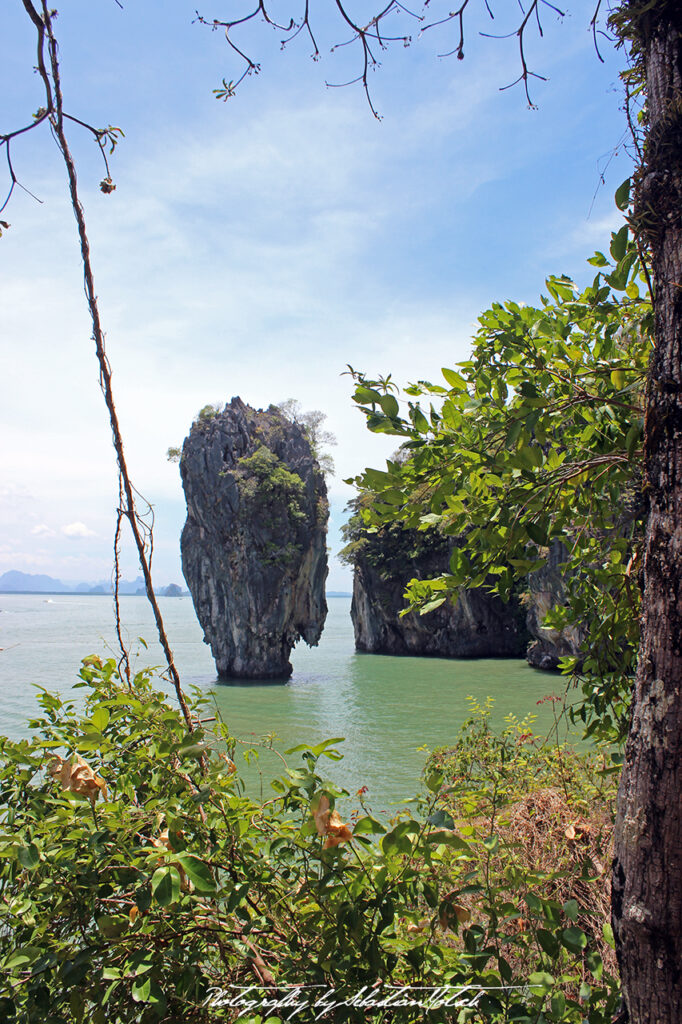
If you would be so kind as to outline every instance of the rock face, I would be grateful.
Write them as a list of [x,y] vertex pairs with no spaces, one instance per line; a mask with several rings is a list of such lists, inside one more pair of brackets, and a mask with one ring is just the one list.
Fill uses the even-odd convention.
[[275,406],[258,412],[236,397],[220,412],[208,406],[200,413],[183,445],[180,467],[187,504],[187,517],[181,540],[183,570],[206,641],[211,647],[219,676],[226,678],[287,678],[291,674],[290,651],[301,637],[310,645],[317,645],[326,619],[325,581],[327,574],[326,534],[328,507],[324,478],[314,458],[302,427],[286,420]]
[[565,596],[564,575],[560,564],[567,559],[567,552],[564,545],[556,541],[550,547],[547,562],[542,568],[530,574],[527,581],[527,624],[529,633],[535,638],[529,645],[526,655],[530,665],[543,670],[557,670],[561,657],[577,655],[584,637],[579,627],[574,625],[561,630],[551,629],[540,625],[548,611],[555,606],[563,603]]
[[355,644],[358,651],[398,655],[435,656],[457,658],[496,657],[524,657],[529,637],[523,611],[517,599],[507,603],[481,589],[467,590],[454,605],[448,602],[423,616],[413,612],[401,617],[399,612],[405,605],[403,595],[407,582],[413,578],[430,578],[446,571],[453,543],[439,536],[392,527],[374,535],[366,535],[348,558],[354,563],[354,581],[351,613],[355,634]]

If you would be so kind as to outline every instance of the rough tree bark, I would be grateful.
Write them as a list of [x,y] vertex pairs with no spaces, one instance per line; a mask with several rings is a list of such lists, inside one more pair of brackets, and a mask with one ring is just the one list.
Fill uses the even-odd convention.
[[659,0],[648,12],[644,3],[623,4],[619,10],[632,18],[630,25],[634,56],[641,61],[646,77],[648,128],[643,162],[635,192],[635,225],[651,251],[654,278],[655,348],[650,369],[645,428],[645,476],[649,510],[643,569],[644,585],[641,647],[633,698],[632,719],[619,795],[613,878],[613,921],[625,1003],[623,1018],[633,1024],[677,1024],[682,1018],[682,6],[678,0]]

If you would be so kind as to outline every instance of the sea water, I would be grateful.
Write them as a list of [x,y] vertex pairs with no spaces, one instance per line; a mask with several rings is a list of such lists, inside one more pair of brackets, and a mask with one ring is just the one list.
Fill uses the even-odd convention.
[[[382,656],[355,653],[349,598],[328,598],[329,613],[322,638],[317,648],[307,648],[302,641],[292,653],[293,675],[287,683],[225,683],[218,681],[209,648],[205,645],[190,597],[158,599],[183,685],[208,691],[237,741],[237,758],[243,764],[242,752],[255,748],[259,753],[244,770],[253,795],[271,796],[269,780],[284,770],[283,758],[291,768],[300,766],[300,753],[285,755],[287,749],[301,742],[314,744],[331,737],[344,737],[338,748],[345,756],[340,762],[321,760],[326,775],[353,793],[367,786],[366,798],[375,813],[391,812],[419,790],[421,772],[429,749],[452,744],[470,713],[470,696],[479,701],[494,697],[493,724],[503,726],[505,715],[537,714],[536,732],[549,732],[553,723],[551,702],[537,703],[548,695],[564,691],[561,677],[532,670],[523,659],[463,660]],[[38,710],[36,684],[66,695],[76,680],[82,657],[92,654],[117,656],[112,599],[107,596],[73,595],[0,595],[0,733],[16,738],[28,734],[28,719]],[[150,607],[145,597],[121,597],[122,618],[127,642],[135,652],[134,666],[163,665]],[[148,650],[139,643],[140,636],[148,643]]]

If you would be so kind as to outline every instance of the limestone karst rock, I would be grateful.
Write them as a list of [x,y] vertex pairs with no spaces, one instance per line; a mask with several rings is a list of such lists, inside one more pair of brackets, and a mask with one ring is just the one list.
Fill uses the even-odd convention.
[[221,412],[209,406],[200,413],[183,445],[180,467],[187,504],[187,517],[181,540],[183,570],[207,644],[211,646],[219,676],[229,678],[287,678],[291,673],[290,652],[300,637],[310,645],[317,645],[326,619],[325,581],[327,574],[326,534],[328,510],[325,482],[301,425],[288,421],[274,405],[265,411],[252,409],[237,396]]
[[416,612],[401,616],[405,603],[403,595],[407,582],[414,577],[427,579],[440,574],[447,569],[453,542],[436,534],[405,530],[397,526],[360,537],[360,542],[346,548],[346,559],[354,564],[353,600],[351,610],[357,650],[372,653],[460,658],[477,657],[524,657],[529,637],[525,625],[525,613],[516,599],[507,603],[482,589],[469,590],[463,593],[455,604],[447,602],[422,617]]
[[527,650],[527,660],[531,666],[545,670],[556,670],[562,657],[580,655],[580,646],[584,639],[584,632],[578,625],[570,625],[561,630],[543,626],[544,617],[554,606],[563,604],[565,597],[565,572],[562,565],[569,556],[562,542],[554,541],[550,547],[546,565],[530,574],[527,581],[527,627],[533,639]]

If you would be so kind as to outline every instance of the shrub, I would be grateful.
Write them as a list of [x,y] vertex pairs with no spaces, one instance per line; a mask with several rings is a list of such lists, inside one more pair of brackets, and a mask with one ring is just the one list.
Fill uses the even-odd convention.
[[[151,670],[138,673],[131,688],[120,680],[115,662],[91,657],[82,664],[85,711],[47,692],[41,693],[42,717],[33,721],[31,741],[0,740],[0,1013],[9,1022],[58,1024],[235,1020],[240,1010],[210,999],[212,990],[249,985],[273,1000],[287,996],[286,985],[333,987],[339,1004],[321,1018],[334,1022],[367,1021],[366,1009],[343,1003],[359,992],[397,994],[390,986],[472,986],[476,997],[470,1009],[396,1006],[376,1012],[377,1021],[608,1021],[617,995],[611,981],[601,980],[592,990],[581,980],[586,970],[599,979],[602,962],[575,920],[575,909],[538,897],[537,910],[526,894],[529,924],[508,935],[512,913],[481,871],[480,849],[497,854],[491,835],[457,831],[443,806],[442,771],[429,772],[427,793],[414,816],[406,812],[390,823],[378,822],[364,806],[345,821],[335,803],[349,796],[319,775],[320,758],[339,759],[334,740],[292,750],[302,760],[273,782],[273,797],[259,804],[246,796],[232,757],[233,744],[206,697],[196,694],[191,707],[198,726],[190,735],[181,716],[154,687]],[[528,947],[523,974],[514,973],[515,958],[504,953],[504,943]],[[294,1019],[312,1021],[320,1011],[308,1009]],[[239,1019],[254,1024],[260,1015],[248,1012]]]
[[[520,721],[510,715],[502,735],[490,730],[491,698],[482,704],[470,697],[472,716],[463,726],[460,739],[452,748],[433,751],[428,769],[442,771],[445,783],[440,802],[441,813],[469,843],[473,853],[470,864],[476,883],[464,902],[486,910],[491,919],[497,917],[495,941],[514,974],[531,974],[538,942],[557,970],[570,953],[592,946],[593,952],[581,958],[582,975],[573,979],[575,997],[594,975],[599,978],[605,968],[613,975],[617,970],[610,925],[610,871],[619,759],[607,752],[579,752],[562,744],[548,742],[533,734],[533,715]],[[555,928],[561,916],[568,919],[567,928]]]

